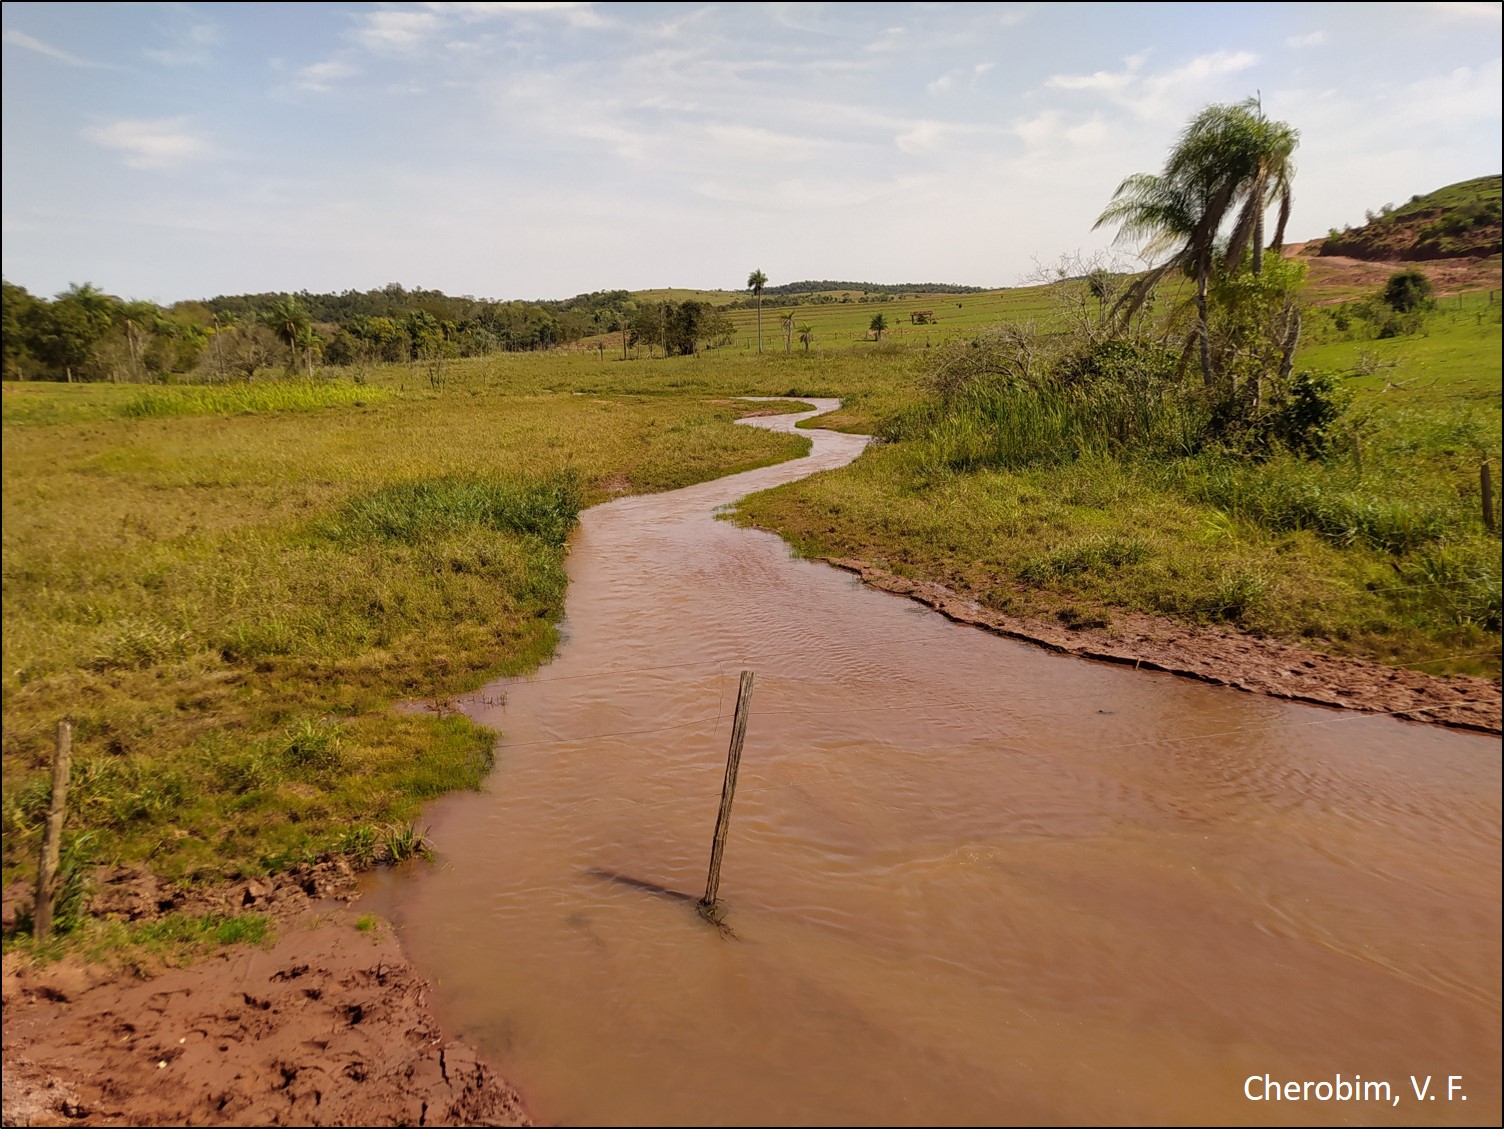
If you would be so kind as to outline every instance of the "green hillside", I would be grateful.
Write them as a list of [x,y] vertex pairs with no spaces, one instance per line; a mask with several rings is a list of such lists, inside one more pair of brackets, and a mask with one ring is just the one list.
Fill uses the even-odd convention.
[[1501,175],[1493,175],[1453,184],[1423,196],[1416,196],[1400,207],[1386,205],[1361,227],[1332,232],[1321,245],[1321,254],[1373,260],[1421,260],[1460,257],[1484,257],[1501,253]]

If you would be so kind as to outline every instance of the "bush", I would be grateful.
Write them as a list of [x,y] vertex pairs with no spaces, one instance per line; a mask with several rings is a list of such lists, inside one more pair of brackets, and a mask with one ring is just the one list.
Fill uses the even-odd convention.
[[1277,410],[1273,428],[1276,437],[1293,452],[1318,459],[1328,454],[1332,439],[1332,426],[1342,414],[1350,400],[1348,393],[1340,386],[1338,375],[1328,371],[1301,371],[1292,381],[1284,402]]
[[[1423,309],[1431,305],[1434,288],[1429,278],[1420,271],[1411,269],[1391,276],[1382,294],[1383,301],[1396,312],[1407,313]],[[1381,337],[1393,337],[1385,334],[1381,331]]]

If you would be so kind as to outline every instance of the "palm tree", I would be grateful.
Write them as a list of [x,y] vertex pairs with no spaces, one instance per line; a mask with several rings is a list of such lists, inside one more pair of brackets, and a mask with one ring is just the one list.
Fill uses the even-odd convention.
[[763,289],[767,283],[767,277],[764,272],[759,269],[755,269],[748,275],[747,286],[753,293],[757,301],[757,326],[758,352],[762,353],[761,322],[761,297]]
[[814,328],[812,324],[804,323],[797,327],[797,332],[800,340],[804,347],[806,354],[809,350],[814,336]]
[[870,322],[869,329],[875,333],[875,340],[880,341],[882,332],[886,329],[887,325],[885,317],[882,313],[877,313]]
[[[1266,120],[1257,97],[1237,104],[1209,106],[1193,119],[1167,163],[1166,176],[1208,186],[1208,200],[1221,211],[1216,215],[1217,227],[1237,208],[1236,219],[1222,258],[1225,264],[1240,264],[1251,243],[1254,274],[1261,274],[1264,248],[1264,216],[1271,204],[1278,199],[1280,212],[1271,249],[1280,249],[1292,205],[1293,152],[1298,144],[1298,132],[1285,123]],[[1216,239],[1215,227],[1208,238]]]
[[275,299],[261,314],[260,319],[289,348],[288,372],[296,371],[299,348],[305,345],[308,332],[312,331],[310,315],[295,296],[283,295]]
[[[1193,118],[1170,153],[1162,174],[1134,174],[1123,181],[1094,227],[1118,223],[1118,239],[1145,239],[1144,253],[1154,257],[1170,251],[1169,258],[1139,278],[1120,298],[1117,311],[1131,317],[1166,273],[1177,268],[1195,280],[1198,340],[1203,378],[1208,385],[1213,383],[1207,316],[1207,290],[1219,258],[1224,268],[1237,266],[1252,243],[1254,273],[1262,272],[1264,213],[1277,198],[1280,212],[1272,247],[1280,248],[1291,206],[1292,158],[1299,134],[1285,123],[1267,121],[1256,98],[1241,103],[1210,105]],[[1231,234],[1218,258],[1217,238],[1229,217],[1235,217]]]
[[779,316],[785,339],[785,352],[791,352],[792,339],[794,331],[795,309],[789,309]]

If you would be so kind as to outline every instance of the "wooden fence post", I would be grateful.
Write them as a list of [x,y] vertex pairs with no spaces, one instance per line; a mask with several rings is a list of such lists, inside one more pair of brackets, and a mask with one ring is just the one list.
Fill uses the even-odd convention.
[[717,898],[721,866],[738,769],[747,726],[754,676],[753,671],[745,670],[740,673],[740,682],[721,800],[714,836],[705,894],[697,905],[700,916],[713,923],[719,923],[721,916]]
[[33,920],[33,936],[38,941],[44,940],[51,930],[57,877],[60,861],[61,837],[65,814],[67,792],[71,766],[71,743],[72,727],[69,721],[63,720],[58,723],[53,768],[51,803],[47,816],[38,873]]
[[1480,489],[1482,513],[1485,530],[1490,534],[1494,534],[1496,530],[1494,514],[1495,503],[1490,464],[1486,459],[1480,463]]

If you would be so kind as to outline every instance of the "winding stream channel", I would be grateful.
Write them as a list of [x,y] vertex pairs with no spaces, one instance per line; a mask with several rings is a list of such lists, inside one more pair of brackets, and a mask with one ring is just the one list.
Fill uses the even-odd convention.
[[[539,1124],[1498,1124],[1501,1111],[1501,771],[1498,739],[1267,699],[1168,676],[1062,657],[970,628],[820,564],[799,561],[778,537],[716,520],[715,511],[747,494],[855,460],[866,439],[812,429],[810,456],[660,495],[626,498],[585,511],[570,554],[568,612],[557,657],[532,678],[495,682],[460,706],[504,735],[488,790],[444,799],[428,813],[440,866],[399,874],[382,895],[414,960],[435,979],[438,1017],[517,1083]],[[734,938],[701,923],[688,902],[606,877],[614,873],[696,896],[702,891],[740,668],[757,674],[720,892]],[[1370,1100],[1263,1100],[1269,1079],[1367,1085]],[[755,419],[786,430],[806,414]]]

